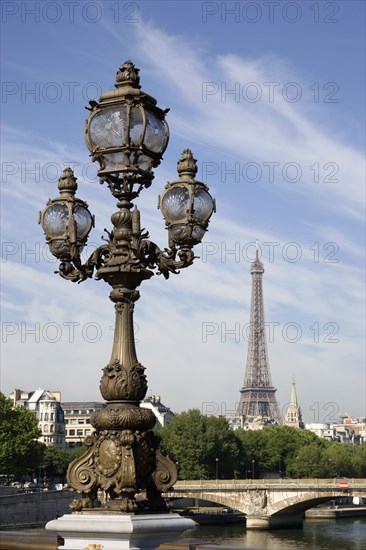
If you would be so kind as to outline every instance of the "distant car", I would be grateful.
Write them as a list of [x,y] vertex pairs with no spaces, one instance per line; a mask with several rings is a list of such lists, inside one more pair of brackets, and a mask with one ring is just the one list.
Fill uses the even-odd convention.
[[36,488],[36,484],[33,482],[25,482],[23,488],[26,490],[31,490]]
[[11,483],[11,486],[16,487],[14,488],[21,489],[23,487],[22,483],[18,481],[15,481]]

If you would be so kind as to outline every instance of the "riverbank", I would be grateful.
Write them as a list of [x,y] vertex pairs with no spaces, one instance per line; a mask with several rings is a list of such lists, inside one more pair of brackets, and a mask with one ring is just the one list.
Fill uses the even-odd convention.
[[315,507],[310,509],[306,511],[305,515],[306,519],[324,519],[345,518],[349,518],[366,517],[366,506],[343,506],[339,506],[329,507]]

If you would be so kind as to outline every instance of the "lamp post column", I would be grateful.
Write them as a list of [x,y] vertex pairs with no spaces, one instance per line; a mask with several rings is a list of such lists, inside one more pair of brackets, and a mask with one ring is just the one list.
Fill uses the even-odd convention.
[[143,189],[150,187],[154,176],[153,169],[159,165],[169,140],[169,129],[164,117],[169,109],[160,109],[153,97],[142,91],[139,82],[139,71],[129,59],[118,69],[116,77],[116,91],[103,92],[98,102],[91,101],[85,128],[85,139],[93,160],[101,164],[98,173],[101,183],[106,183],[117,203],[118,210],[111,217],[113,227],[104,243],[95,250],[83,265],[81,253],[94,222],[85,202],[75,197],[77,179],[68,167],[59,181],[60,196],[49,201],[39,217],[52,253],[60,260],[58,273],[65,279],[78,283],[94,275],[111,286],[110,298],[115,305],[116,320],[113,346],[110,361],[104,369],[100,383],[100,391],[106,402],[106,408],[93,413],[90,420],[96,431],[85,439],[86,453],[69,464],[67,483],[80,494],[81,498],[73,501],[71,508],[77,512],[94,508],[98,489],[104,490],[109,497],[103,507],[116,512],[129,513],[137,510],[136,492],[145,492],[151,509],[158,510],[168,506],[160,494],[172,487],[177,479],[176,467],[173,462],[158,451],[158,441],[152,430],[157,420],[151,410],[139,407],[147,392],[147,382],[143,366],[137,361],[133,327],[133,306],[139,297],[138,286],[153,275],[153,269],[166,278],[193,263],[194,255],[192,248],[202,240],[216,205],[204,183],[196,180],[197,162],[189,149],[185,149],[177,165],[179,179],[168,183],[159,201],[169,235],[169,247],[162,250],[149,239],[149,235],[140,225],[140,213],[133,203]]

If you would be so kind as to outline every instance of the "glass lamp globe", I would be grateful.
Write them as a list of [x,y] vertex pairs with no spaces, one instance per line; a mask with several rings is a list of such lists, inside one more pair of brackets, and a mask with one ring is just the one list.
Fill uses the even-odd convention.
[[159,206],[164,216],[169,233],[169,239],[172,244],[182,246],[186,245],[191,246],[200,243],[207,229],[210,217],[215,210],[215,202],[208,191],[208,187],[201,182],[193,179],[197,172],[197,165],[191,151],[188,149],[183,152],[181,159],[178,162],[178,172],[180,179],[167,185],[166,190],[159,199]]
[[156,100],[141,90],[139,83],[139,69],[135,67],[131,61],[126,61],[117,72],[115,86],[118,90],[105,92],[101,96],[99,102],[91,102],[91,113],[86,122],[85,131],[85,139],[93,160],[98,161],[100,165],[99,176],[113,176],[123,180],[124,175],[131,183],[142,183],[146,186],[150,185],[153,175],[152,169],[158,165],[167,146],[169,138],[169,129],[164,116],[169,111],[160,109],[156,105]]
[[89,232],[94,225],[94,218],[88,209],[87,204],[83,201],[74,197],[77,187],[76,178],[73,172],[70,168],[66,168],[63,173],[58,182],[58,187],[60,191],[60,197],[50,200],[40,215],[40,222],[42,226],[52,254],[59,259],[68,261],[80,254],[87,240]]

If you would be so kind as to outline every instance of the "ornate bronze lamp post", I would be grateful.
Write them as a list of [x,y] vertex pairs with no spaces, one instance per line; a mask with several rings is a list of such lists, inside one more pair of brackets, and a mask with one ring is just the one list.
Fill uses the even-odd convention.
[[185,150],[178,162],[179,179],[168,184],[159,201],[169,234],[169,247],[162,250],[149,239],[149,234],[140,228],[140,211],[132,203],[144,187],[149,187],[153,179],[153,168],[157,167],[168,144],[169,130],[164,117],[168,111],[158,108],[155,99],[140,89],[138,70],[131,61],[126,61],[117,72],[116,90],[102,93],[99,103],[92,101],[85,129],[85,139],[93,160],[100,164],[99,174],[101,183],[106,183],[117,202],[118,211],[111,215],[113,227],[104,244],[97,248],[83,265],[80,255],[94,222],[85,202],[75,198],[76,179],[71,169],[67,167],[59,181],[60,197],[49,201],[40,215],[40,220],[51,251],[60,261],[59,274],[64,278],[78,283],[95,274],[96,279],[104,279],[112,288],[110,298],[115,304],[116,320],[113,347],[110,361],[104,369],[100,384],[100,391],[107,404],[106,408],[92,414],[91,419],[95,432],[86,439],[87,452],[71,463],[67,476],[68,484],[82,495],[71,504],[75,511],[94,508],[98,489],[103,489],[109,497],[104,506],[109,510],[131,513],[139,509],[135,494],[145,490],[152,510],[166,507],[160,493],[171,488],[177,478],[175,464],[158,451],[158,441],[151,430],[157,420],[151,410],[139,407],[146,394],[147,384],[143,366],[138,362],[134,343],[133,322],[134,303],[140,297],[136,287],[152,276],[154,268],[166,278],[193,263],[193,246],[201,241],[215,207],[215,203],[204,184],[195,180],[197,166],[190,150]]

